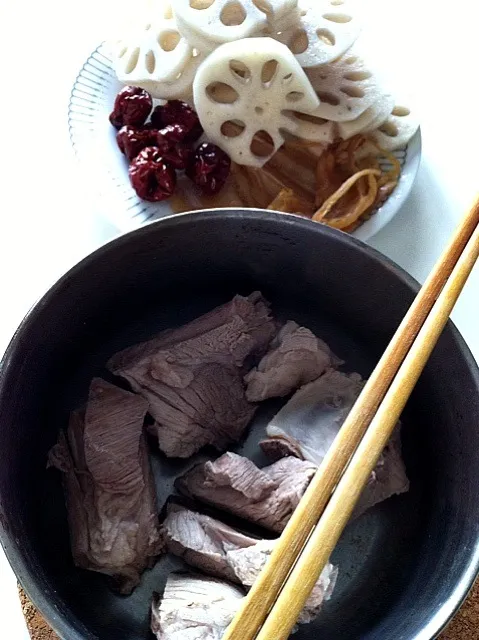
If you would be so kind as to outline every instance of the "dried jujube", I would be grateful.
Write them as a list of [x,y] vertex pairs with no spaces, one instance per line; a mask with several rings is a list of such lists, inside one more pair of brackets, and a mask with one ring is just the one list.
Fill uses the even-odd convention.
[[152,99],[150,94],[146,91],[138,87],[129,86],[125,86],[118,94],[115,100],[114,108],[109,118],[111,123],[115,128],[119,129],[125,125],[134,125],[136,126],[143,125],[147,119],[152,109]]
[[206,195],[213,195],[219,192],[224,185],[230,172],[231,162],[229,156],[216,145],[209,143],[202,143],[195,151],[186,169],[186,174]]
[[164,200],[170,197],[174,192],[176,185],[176,172],[173,166],[165,161],[160,151],[157,147],[147,147],[140,152],[132,161],[129,168],[129,176],[132,185],[139,197],[147,201],[156,202]]

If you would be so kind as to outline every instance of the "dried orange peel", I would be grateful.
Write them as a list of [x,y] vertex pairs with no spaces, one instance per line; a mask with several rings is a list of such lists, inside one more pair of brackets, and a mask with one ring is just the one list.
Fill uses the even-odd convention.
[[[381,176],[381,170],[370,168],[361,170],[356,173],[345,181],[321,206],[315,213],[311,219],[315,221],[324,222],[330,226],[339,229],[344,229],[358,220],[369,208],[375,201],[378,189],[378,183],[375,178]],[[345,214],[327,219],[326,218],[332,209],[349,190],[356,186],[359,181],[364,177],[368,177],[368,191],[364,194],[360,192],[359,197],[351,210]]]
[[[380,148],[376,143],[362,135],[357,135],[347,140],[336,143],[321,156],[316,167],[317,186],[316,197],[317,210],[312,219],[345,231],[352,231],[377,208],[394,189],[400,176],[401,167],[399,162],[393,154]],[[392,168],[384,169],[380,159],[389,163]]]
[[[347,232],[352,232],[373,214],[389,196],[395,188],[400,175],[401,165],[393,154],[383,150],[374,142],[361,134],[344,141],[338,141],[321,152],[320,145],[313,149],[296,138],[288,141],[263,168],[254,168],[233,163],[230,190],[227,195],[231,202],[225,200],[223,206],[236,206],[240,203],[247,207],[262,208],[300,215]],[[210,202],[202,202],[202,207],[212,206]],[[258,145],[263,143],[261,136],[257,136]]]
[[297,196],[293,189],[283,188],[268,207],[268,209],[286,213],[292,213],[304,216],[310,217],[314,211],[314,207],[311,202],[309,202]]

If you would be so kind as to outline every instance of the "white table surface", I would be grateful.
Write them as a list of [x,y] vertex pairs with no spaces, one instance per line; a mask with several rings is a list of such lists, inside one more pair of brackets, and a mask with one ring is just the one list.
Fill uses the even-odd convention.
[[[0,207],[0,353],[6,347],[14,329],[30,306],[63,272],[83,256],[118,233],[102,219],[86,184],[81,181],[69,144],[66,117],[69,92],[76,73],[90,51],[114,29],[115,22],[134,8],[135,1],[85,0],[78,4],[55,0],[0,3],[0,44],[3,75],[0,93],[1,202]],[[475,3],[470,0],[457,5],[429,0],[369,0],[368,43],[397,86],[407,87],[422,118],[423,160],[412,195],[394,221],[370,242],[373,246],[390,257],[420,281],[425,278],[465,208],[470,204],[478,186],[479,149],[477,61],[478,34]],[[15,579],[0,549],[0,608],[3,636],[13,640],[28,638],[16,593]],[[478,300],[479,271],[475,271],[454,313],[454,319],[475,354],[479,359]]]

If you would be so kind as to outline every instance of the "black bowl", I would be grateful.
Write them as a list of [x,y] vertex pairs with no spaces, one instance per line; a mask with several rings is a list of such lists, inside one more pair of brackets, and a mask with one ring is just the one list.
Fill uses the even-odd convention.
[[[14,338],[3,360],[0,382],[0,535],[10,562],[30,597],[63,639],[148,639],[148,611],[151,592],[161,589],[166,575],[175,562],[165,556],[145,575],[139,588],[128,598],[111,593],[103,576],[74,568],[70,554],[64,501],[58,472],[46,470],[46,456],[70,410],[84,401],[91,376],[102,374],[105,361],[115,350],[144,339],[163,328],[179,325],[237,294],[260,289],[280,316],[295,319],[317,331],[347,363],[347,368],[368,375],[414,297],[418,285],[390,261],[349,236],[296,217],[263,212],[227,210],[171,217],[117,239],[85,259],[58,282],[27,316]],[[294,638],[340,640],[431,640],[441,631],[463,600],[479,568],[479,375],[475,362],[454,326],[449,322],[403,415],[403,446],[412,491],[385,502],[349,526],[333,556],[340,567],[340,579],[335,594],[316,623],[302,628]],[[167,460],[152,448],[153,464],[160,501],[171,492],[173,478],[185,465]],[[261,461],[256,444],[259,430],[278,405],[265,404],[255,421],[253,432],[241,449]]]

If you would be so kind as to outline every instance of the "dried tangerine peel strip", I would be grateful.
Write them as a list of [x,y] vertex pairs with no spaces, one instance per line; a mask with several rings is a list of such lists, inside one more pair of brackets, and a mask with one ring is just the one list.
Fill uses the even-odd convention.
[[376,201],[378,190],[378,183],[375,175],[369,175],[367,180],[369,189],[368,191],[362,189],[361,197],[357,203],[356,210],[354,210],[349,214],[343,217],[341,221],[341,229],[346,228],[359,221],[368,213]]
[[[374,169],[363,169],[346,180],[337,191],[330,196],[315,213],[312,220],[325,223],[337,229],[343,229],[352,224],[361,217],[366,210],[375,200],[377,191],[377,182],[374,178],[381,175],[381,171]],[[344,215],[327,219],[327,216],[331,210],[348,191],[354,187],[362,178],[368,176],[369,190],[366,195],[360,195],[357,203],[351,211]]]
[[[262,167],[284,143],[283,130],[295,135],[298,128],[295,122],[283,112],[293,109],[303,112],[313,111],[318,105],[319,101],[303,70],[288,48],[275,40],[266,37],[237,41],[223,45],[210,54],[197,71],[193,86],[195,107],[208,139],[224,150],[235,163],[256,167]],[[267,153],[260,155],[252,148],[254,139],[259,133],[268,138],[270,147]],[[233,137],[227,134],[224,127],[230,122],[242,127],[241,133]]]
[[354,202],[353,207],[348,209],[345,213],[331,218],[326,218],[321,221],[322,223],[334,228],[345,231],[354,227],[355,228],[363,221],[374,204],[377,191],[377,183],[373,180],[370,193],[368,194],[362,195]]
[[356,172],[356,168],[350,166],[350,148],[356,149],[362,138],[358,137],[350,140],[338,142],[328,148],[320,157],[316,165],[316,203],[318,207],[341,187],[341,186],[352,174]]
[[341,141],[338,145],[336,151],[337,164],[345,166],[351,175],[363,168],[372,168],[370,167],[358,167],[358,156],[364,148],[366,144],[366,138],[362,135],[357,135],[346,141]]
[[[375,143],[363,135],[357,135],[350,139],[337,143],[320,158],[317,165],[317,176],[318,180],[317,203],[323,208],[329,200],[342,193],[341,197],[334,203],[334,212],[330,210],[324,214],[326,218],[321,221],[343,230],[350,231],[356,229],[359,223],[373,213],[376,208],[380,206],[397,185],[401,169],[400,164],[393,154],[382,149]],[[346,191],[341,192],[361,170],[371,171],[367,181],[363,179],[358,180],[356,189],[357,193],[353,195],[353,187]],[[392,167],[386,171],[380,166],[379,159],[386,159]],[[342,184],[337,185],[348,172],[350,177]]]
[[290,48],[303,68],[317,67],[322,64],[328,63],[342,55],[351,47],[360,33],[361,27],[354,0],[298,0],[298,19],[294,25],[277,34],[278,39]]
[[391,151],[384,149],[377,144],[374,140],[368,139],[368,145],[372,146],[377,151],[377,157],[384,157],[391,165],[391,170],[384,172],[383,170],[381,177],[378,182],[379,186],[382,186],[388,183],[393,183],[397,184],[401,173],[401,165],[399,161]]
[[292,189],[287,188],[283,188],[268,206],[268,210],[271,210],[286,213],[292,213],[309,217],[309,219],[314,212],[314,205],[310,202],[300,198],[296,194]]
[[[323,196],[319,199],[320,203],[335,195],[351,175],[355,174],[362,170],[367,170],[368,176],[357,177],[356,189],[352,186],[340,197],[321,222],[347,232],[352,232],[380,206],[396,186],[400,166],[396,158],[390,153],[383,150],[364,136],[358,135],[348,140],[339,142],[321,156],[317,164],[318,182],[323,188]],[[291,175],[286,171],[287,178],[279,174],[270,163],[264,169],[255,169],[233,165],[238,193],[246,206],[265,207],[279,211],[312,217],[316,209],[313,202],[314,190],[309,198],[307,194],[299,195],[300,185],[292,186],[287,182]],[[383,172],[379,167],[378,158],[386,158],[392,165],[391,171]],[[274,158],[290,153],[295,144],[288,142]],[[305,148],[299,148],[300,155],[310,159],[306,163],[314,160]]]

